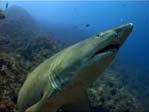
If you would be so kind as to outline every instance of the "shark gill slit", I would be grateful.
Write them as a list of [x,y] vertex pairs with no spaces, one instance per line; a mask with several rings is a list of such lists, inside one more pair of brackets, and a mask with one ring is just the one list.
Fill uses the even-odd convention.
[[62,79],[54,74],[53,75],[49,75],[49,81],[55,91],[56,91],[60,90],[63,83],[63,79]]

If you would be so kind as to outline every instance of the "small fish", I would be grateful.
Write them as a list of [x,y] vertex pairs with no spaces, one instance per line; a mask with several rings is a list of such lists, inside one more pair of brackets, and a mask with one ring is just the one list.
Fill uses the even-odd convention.
[[6,3],[5,8],[8,8],[8,3]]
[[84,26],[89,27],[90,27],[90,24],[87,24]]
[[3,11],[1,9],[0,11],[0,20],[5,19],[5,15]]

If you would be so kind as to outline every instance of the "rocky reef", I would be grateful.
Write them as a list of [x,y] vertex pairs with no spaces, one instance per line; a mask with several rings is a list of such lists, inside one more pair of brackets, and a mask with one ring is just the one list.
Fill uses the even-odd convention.
[[137,99],[130,93],[128,88],[127,87],[123,85],[121,77],[122,73],[114,67],[116,66],[115,65],[111,65],[110,67],[106,69],[103,73],[88,90],[88,94],[91,102],[92,110],[94,112],[144,112],[144,108],[143,107]]
[[[24,44],[26,45],[25,49],[23,46],[16,46],[16,49],[13,49],[12,48],[11,45],[7,44],[7,49],[12,49],[8,52],[7,50],[2,50],[2,48],[1,46],[0,59],[0,112],[9,112],[13,111],[13,109],[15,109],[16,102],[17,100],[17,96],[18,92],[26,77],[27,73],[33,69],[46,58],[51,56],[52,55],[60,49],[59,45],[56,41],[45,37],[44,39],[39,37],[39,38],[34,39],[29,42],[27,41],[20,40],[19,44]],[[19,41],[14,41],[15,43],[11,43],[12,45]]]
[[[26,78],[27,74],[31,71],[37,66],[45,59],[51,56],[64,47],[61,42],[51,37],[45,33],[41,33],[36,22],[32,16],[22,8],[14,6],[7,9],[5,13],[6,13],[6,20],[0,20],[0,112],[16,112],[16,104],[18,92]],[[91,108],[92,112],[143,112],[142,106],[138,103],[136,98],[129,93],[128,88],[124,87],[119,78],[119,74],[122,74],[115,69],[114,70],[113,65],[108,68],[94,84],[87,90],[91,105],[92,109]]]
[[49,57],[58,51],[62,48],[62,44],[59,40],[54,39],[45,33],[39,33],[40,28],[39,30],[38,26],[35,21],[30,14],[20,7],[14,6],[9,8],[5,11],[7,17],[5,20],[1,20],[0,23],[0,32],[1,30],[0,37],[0,112],[14,112],[16,108],[17,98],[18,92],[23,83],[25,79],[27,74],[45,59]]

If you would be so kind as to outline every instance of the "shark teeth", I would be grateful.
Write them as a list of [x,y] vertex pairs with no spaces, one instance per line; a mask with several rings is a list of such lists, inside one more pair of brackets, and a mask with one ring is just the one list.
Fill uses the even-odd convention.
[[100,50],[98,50],[91,56],[92,58],[97,55],[101,53],[103,53],[107,51],[117,51],[115,50],[119,49],[120,45],[118,43],[117,45],[115,44],[116,45],[112,44]]

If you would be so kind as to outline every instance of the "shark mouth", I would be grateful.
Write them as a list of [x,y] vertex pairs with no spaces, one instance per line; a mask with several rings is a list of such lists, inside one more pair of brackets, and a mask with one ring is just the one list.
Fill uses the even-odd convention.
[[120,44],[112,44],[108,46],[107,46],[104,48],[96,51],[92,56],[93,57],[101,53],[103,53],[109,51],[114,51],[119,49],[120,48]]

